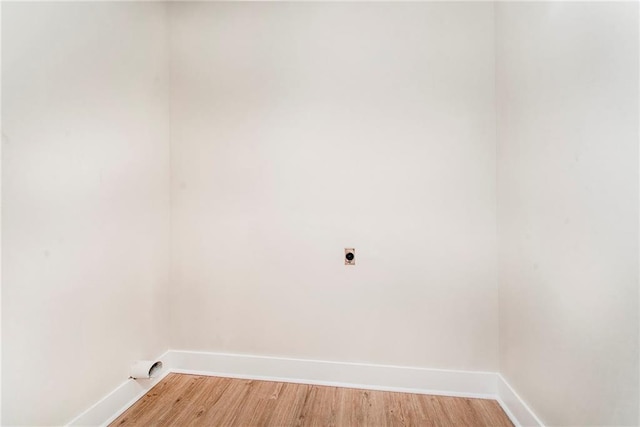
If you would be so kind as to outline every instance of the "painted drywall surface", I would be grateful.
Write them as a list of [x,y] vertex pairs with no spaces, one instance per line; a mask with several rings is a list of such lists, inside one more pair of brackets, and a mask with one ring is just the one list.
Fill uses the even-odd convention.
[[638,7],[637,3],[539,3],[502,3],[496,4],[498,132],[498,197],[500,305],[500,371],[543,421],[550,425],[638,425]]
[[[495,146],[493,5],[489,4],[287,3],[192,3],[171,5],[172,255],[172,323],[171,348],[418,366],[492,371],[497,368],[497,289],[495,267]],[[356,266],[343,265],[345,247],[356,247]]]
[[3,425],[58,425],[66,422],[127,379],[129,366],[135,359],[155,357],[166,349],[168,265],[169,193],[168,68],[165,7],[161,4],[91,2],[87,3],[2,3],[2,128],[3,162],[2,318]]
[[[2,86],[0,83],[0,242],[2,241],[2,200],[1,196],[2,188],[2,172],[1,174],[2,166],[2,144],[1,140],[2,120]],[[0,359],[1,361],[2,349],[2,264],[1,260],[2,252],[2,245],[0,244]],[[1,388],[2,380],[2,367],[0,361],[0,424],[2,420],[2,386]],[[2,78],[1,53],[0,53],[0,82]],[[0,24],[2,19],[2,8],[0,5]],[[2,33],[0,30],[0,47],[1,49],[2,37]]]

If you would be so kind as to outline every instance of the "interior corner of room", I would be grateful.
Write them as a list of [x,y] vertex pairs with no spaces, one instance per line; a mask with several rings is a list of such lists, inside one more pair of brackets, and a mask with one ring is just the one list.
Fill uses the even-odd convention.
[[[113,421],[157,383],[185,374],[496,400],[515,425],[640,425],[639,159],[639,5],[635,2],[1,2],[2,200],[1,401],[3,425],[103,425]],[[142,377],[154,365],[153,379],[135,379],[129,368],[138,361]]]

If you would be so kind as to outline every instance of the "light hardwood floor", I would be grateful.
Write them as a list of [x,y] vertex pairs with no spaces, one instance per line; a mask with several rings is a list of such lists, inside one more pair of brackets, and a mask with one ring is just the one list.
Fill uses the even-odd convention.
[[490,400],[448,397],[297,384],[191,375],[170,374],[110,425],[112,426],[138,425],[143,426],[170,425],[179,426],[387,426],[513,426],[496,401]]

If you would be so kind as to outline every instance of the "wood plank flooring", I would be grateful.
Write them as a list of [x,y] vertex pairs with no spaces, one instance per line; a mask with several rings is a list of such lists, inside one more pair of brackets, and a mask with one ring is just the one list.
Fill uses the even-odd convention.
[[113,422],[111,426],[309,426],[497,426],[513,427],[513,425],[496,401],[490,400],[435,396],[286,383],[179,374],[170,374]]

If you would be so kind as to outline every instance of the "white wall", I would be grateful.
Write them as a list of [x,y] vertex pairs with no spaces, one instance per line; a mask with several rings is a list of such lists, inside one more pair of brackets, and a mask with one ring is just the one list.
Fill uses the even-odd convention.
[[[495,152],[493,4],[487,3],[436,3],[414,4],[364,3],[175,3],[171,5],[172,203],[172,348],[478,370],[497,369],[498,312],[495,261]],[[344,247],[356,247],[357,266],[343,266]]]
[[498,129],[498,206],[500,278],[500,371],[547,425],[639,425],[638,417],[638,116],[638,3],[565,3],[561,2],[503,3],[496,4]]
[[2,21],[2,174],[3,235],[2,246],[2,322],[3,424],[63,424],[127,379],[129,364],[136,359],[153,357],[168,348],[164,339],[167,327],[169,196],[168,72],[165,7],[158,3],[19,3],[3,2]]
[[[546,424],[638,424],[638,94],[638,4],[497,3],[480,3],[183,3],[169,5],[171,32],[163,3],[7,3],[2,4],[2,181],[2,316],[3,424],[59,424],[68,420],[122,382],[132,361],[173,348],[489,371],[500,370]],[[357,266],[343,266],[343,247],[357,248]],[[496,272],[496,196],[498,201],[500,308]],[[172,257],[169,261],[169,187],[172,200]]]

